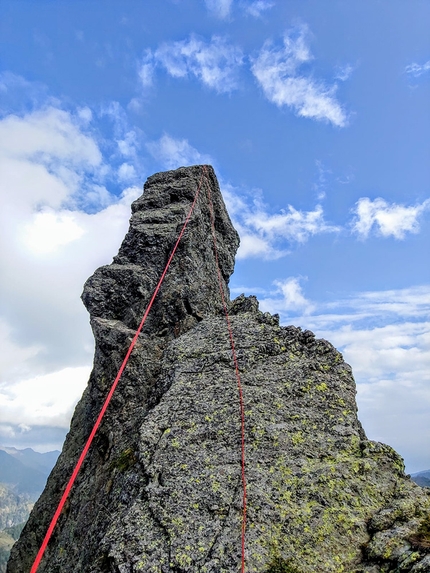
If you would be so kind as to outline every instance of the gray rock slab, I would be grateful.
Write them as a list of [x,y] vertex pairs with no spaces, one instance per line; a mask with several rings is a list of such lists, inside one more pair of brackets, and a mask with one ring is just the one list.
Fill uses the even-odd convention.
[[[241,464],[241,426],[237,384],[226,322],[220,298],[205,182],[201,183],[202,165],[154,175],[147,180],[142,197],[133,203],[129,232],[112,264],[98,269],[84,286],[83,301],[89,311],[96,344],[93,373],[75,412],[62,453],[10,558],[7,573],[28,572],[55,508],[170,253],[199,185],[201,190],[196,209],[159,294],[57,526],[39,569],[40,573],[168,573],[231,573],[240,571],[242,503]],[[247,488],[246,571],[250,573],[369,573],[430,571],[427,536],[429,522],[430,495],[404,475],[403,459],[388,445],[369,441],[357,417],[356,388],[350,366],[329,342],[316,339],[312,332],[279,324],[279,318],[259,311],[257,298],[241,296],[231,303],[227,287],[239,241],[226,210],[214,172],[206,166],[215,209],[215,223],[223,292],[227,301],[244,396]]]

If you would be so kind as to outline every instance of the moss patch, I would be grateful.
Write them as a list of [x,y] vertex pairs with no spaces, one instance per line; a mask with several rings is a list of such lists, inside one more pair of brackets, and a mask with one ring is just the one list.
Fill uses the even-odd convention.
[[265,573],[301,573],[291,562],[291,560],[286,560],[279,556],[274,556],[271,560]]
[[117,469],[121,472],[124,472],[131,468],[137,461],[133,448],[128,448],[121,452],[121,453],[116,459],[112,461],[111,466],[112,469]]

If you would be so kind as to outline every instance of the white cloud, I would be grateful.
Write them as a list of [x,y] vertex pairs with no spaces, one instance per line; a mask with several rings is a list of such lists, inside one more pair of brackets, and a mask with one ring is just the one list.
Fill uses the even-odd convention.
[[[82,110],[75,116],[61,109],[50,107],[20,116],[10,115],[0,120],[0,200],[6,228],[10,227],[16,218],[21,220],[26,215],[33,216],[44,208],[59,209],[68,203],[69,207],[83,199],[87,202],[91,196],[101,198],[102,187],[97,182],[106,170],[99,147],[93,138],[82,131]],[[104,189],[104,203],[109,205],[108,192]],[[84,111],[84,123],[88,123],[89,113]]]
[[306,315],[310,313],[315,309],[315,305],[305,297],[300,282],[300,277],[290,277],[283,280],[276,280],[274,284],[276,288],[274,294],[276,298],[267,297],[260,300],[260,308],[264,311],[269,311],[276,307],[276,313],[293,311],[303,313]]
[[278,259],[287,253],[276,248],[271,239],[258,232],[248,224],[246,219],[251,216],[252,210],[249,206],[249,201],[245,201],[241,196],[239,190],[225,182],[221,182],[221,189],[226,206],[234,225],[240,236],[240,246],[237,255],[237,260],[248,258]]
[[[86,312],[80,300],[83,283],[99,265],[109,263],[116,252],[127,229],[131,201],[142,193],[138,187],[125,189],[120,200],[93,214],[51,208],[32,213],[31,204],[37,196],[27,198],[27,209],[16,209],[14,205],[0,214],[2,237],[8,246],[0,256],[3,272],[0,284],[1,298],[7,306],[7,312],[0,322],[3,354],[1,367],[4,382],[0,392],[0,416],[3,422],[37,424],[52,427],[67,427],[73,407],[80,396],[92,362],[93,342]],[[24,198],[16,197],[17,202],[22,203]],[[12,221],[9,216],[12,211],[15,215]]]
[[299,278],[295,277],[291,277],[283,281],[275,281],[275,285],[279,288],[282,293],[284,300],[284,309],[303,309],[307,312],[311,312],[314,307],[304,296],[299,282]]
[[405,71],[407,73],[414,77],[418,77],[430,71],[430,60],[421,65],[416,63],[409,64],[411,65],[406,66]]
[[430,207],[430,200],[426,200],[422,204],[418,204],[414,206],[406,206],[394,203],[389,204],[383,198],[378,198],[373,201],[366,197],[359,199],[354,210],[355,216],[352,226],[353,230],[363,239],[367,238],[374,229],[378,235],[385,237],[392,236],[397,239],[404,239],[407,233],[418,233],[420,229],[419,218],[425,210]]
[[129,158],[133,158],[136,156],[138,147],[137,140],[137,135],[135,131],[131,130],[125,133],[121,139],[116,140],[117,145],[120,152],[123,156]]
[[93,118],[93,114],[90,108],[88,107],[84,107],[77,110],[77,115],[79,119],[81,119],[84,124],[90,124]]
[[276,249],[267,238],[263,238],[254,233],[250,232],[244,227],[236,222],[235,221],[235,226],[240,236],[240,246],[237,255],[238,260],[249,258],[277,259],[287,254],[287,252]]
[[[367,327],[365,325],[353,327],[346,325],[339,327],[334,325],[317,333],[328,339],[342,351],[346,361],[351,364],[357,384],[359,415],[365,429],[370,438],[390,444],[405,458],[408,470],[411,472],[430,467],[430,457],[427,445],[430,438],[428,415],[430,407],[430,322],[425,320],[424,316],[416,317],[414,322],[398,320],[397,316],[387,315],[382,308],[377,315],[381,326]],[[378,310],[373,306],[374,319]]]
[[205,0],[206,8],[217,17],[221,19],[227,18],[230,14],[232,4],[234,0]]
[[411,288],[393,290],[377,291],[370,291],[362,293],[358,296],[353,297],[349,302],[350,306],[354,307],[356,311],[368,313],[372,315],[375,311],[379,312],[390,313],[398,317],[407,318],[427,316],[430,317],[430,289],[426,286],[420,286]]
[[138,73],[139,78],[141,83],[144,88],[150,88],[153,84],[153,79],[155,67],[154,57],[151,50],[147,49],[140,63]]
[[35,343],[31,345],[19,344],[15,339],[15,334],[8,323],[0,318],[0,346],[1,350],[0,357],[0,371],[8,374],[10,378],[15,379],[27,373],[24,365],[26,361],[36,356],[45,349],[39,344]]
[[332,171],[324,166],[323,162],[317,159],[315,163],[318,173],[317,182],[313,185],[313,189],[317,192],[317,199],[320,201],[326,198],[326,190],[328,185],[329,179],[332,174]]
[[[140,188],[127,186],[119,197],[109,192],[102,182],[109,173],[96,138],[84,131],[92,118],[91,110],[84,108],[73,114],[51,106],[21,116],[10,115],[0,120],[0,194],[2,203],[0,210],[0,241],[8,247],[0,250],[0,297],[3,303],[0,325],[1,344],[3,352],[1,367],[3,383],[9,388],[25,379],[34,379],[34,389],[40,383],[34,378],[73,368],[89,367],[92,360],[93,341],[86,312],[80,300],[83,283],[97,267],[110,262],[127,230],[131,200],[141,194]],[[133,165],[129,161],[119,167],[120,175],[131,177]],[[75,386],[73,400],[65,393],[70,409],[81,392],[81,386]],[[127,134],[118,124],[118,141],[127,141]],[[90,205],[94,212],[88,213],[77,205]],[[50,424],[56,424],[54,413]]]
[[222,181],[221,187],[228,210],[235,226],[239,233],[241,241],[237,257],[241,259],[252,257],[260,257],[266,259],[274,259],[284,256],[289,253],[284,243],[304,243],[312,236],[322,233],[334,233],[341,231],[339,227],[328,224],[324,219],[323,208],[319,204],[312,211],[300,211],[289,205],[279,213],[273,214],[269,213],[266,206],[262,200],[260,191],[248,192],[246,200],[242,199],[240,190]]
[[133,165],[129,163],[122,163],[118,170],[118,176],[119,180],[123,182],[136,180],[137,176],[136,171]]
[[184,139],[176,139],[165,133],[159,140],[149,143],[147,146],[153,157],[159,161],[164,168],[169,169],[175,169],[179,167],[197,164],[207,164],[212,163],[210,156],[202,154],[196,149],[189,144],[188,140]]
[[395,378],[407,374],[409,378],[419,380],[430,379],[428,369],[430,365],[430,358],[428,354],[430,347],[430,322],[413,322],[405,321],[400,324],[393,323],[367,329],[352,328],[349,324],[338,328],[336,334],[331,334],[332,338],[354,364],[354,371],[358,379],[365,379],[369,382],[377,381],[382,377],[391,376]]
[[311,236],[322,233],[339,231],[338,227],[329,225],[325,221],[322,206],[318,204],[313,211],[301,211],[297,210],[292,206],[288,204],[287,209],[278,214],[271,215],[266,212],[260,207],[257,211],[248,214],[245,218],[246,223],[249,227],[253,228],[259,233],[271,239],[281,238],[302,243],[307,241]]
[[[91,362],[91,356],[93,343],[86,312],[80,300],[83,283],[99,265],[109,263],[116,252],[127,229],[130,212],[130,201],[141,193],[140,188],[131,188],[124,191],[121,200],[93,214],[77,211],[52,210],[40,213],[17,213],[13,221],[7,220],[0,215],[3,236],[9,249],[2,251],[0,261],[4,271],[0,284],[1,298],[7,305],[7,313],[4,317],[6,324],[14,326],[16,343],[23,351],[29,348],[38,350],[30,353],[21,370],[26,368],[25,374],[42,373],[61,367]],[[13,373],[3,370],[4,379],[9,380]]]
[[428,414],[430,406],[429,380],[422,380],[412,384],[408,377],[403,378],[399,377],[394,380],[381,379],[380,381],[369,384],[364,381],[358,384],[358,394],[359,416],[370,438],[390,445],[404,457],[408,474],[430,468],[430,459],[428,453],[428,444],[430,440],[430,427],[428,423]]
[[257,0],[249,2],[243,2],[243,5],[246,12],[252,16],[257,18],[261,17],[262,13],[267,10],[275,6],[275,3],[269,0]]
[[279,48],[273,46],[271,42],[266,42],[258,55],[253,61],[251,69],[255,77],[262,88],[267,99],[280,107],[285,105],[293,109],[298,116],[329,122],[340,127],[347,125],[347,117],[339,102],[335,99],[336,85],[328,86],[321,81],[317,81],[309,75],[299,75],[299,68],[313,59],[307,41],[308,30],[306,26],[302,26],[284,34],[283,46]]
[[[335,328],[338,333],[344,326],[350,328],[352,324],[356,329],[360,330],[363,324],[374,327],[379,328],[381,322],[389,323],[426,320],[430,319],[430,288],[426,286],[417,286],[408,288],[378,291],[368,291],[354,294],[347,298],[337,298],[332,302],[320,303],[317,310],[310,319],[311,327],[323,332],[326,329]],[[276,307],[276,301],[272,301],[274,310]]]
[[101,154],[96,143],[92,139],[81,132],[74,122],[69,112],[52,108],[33,112],[21,117],[10,115],[0,122],[0,153],[2,157],[9,157],[25,159],[39,159],[42,163],[47,163],[52,167],[60,160],[76,167],[82,165],[95,167],[101,163]]
[[27,379],[11,384],[0,384],[0,417],[3,424],[20,425],[24,428],[30,426],[51,426],[67,428],[74,408],[85,387],[89,377],[91,366],[66,368],[56,372]]
[[74,213],[70,212],[56,212],[51,209],[46,209],[35,214],[31,223],[24,224],[22,240],[26,247],[31,251],[37,254],[51,253],[60,247],[78,239],[85,233],[85,230],[77,224]]
[[209,43],[192,34],[187,40],[162,44],[155,52],[153,56],[155,62],[165,68],[170,75],[176,78],[195,77],[205,85],[219,93],[227,93],[238,88],[237,74],[238,68],[243,64],[243,55],[241,49],[228,43],[226,39],[219,36],[213,36]]
[[30,87],[30,83],[21,76],[14,74],[10,72],[0,72],[0,91],[4,93],[14,88],[22,88],[27,89]]
[[100,138],[104,145],[104,154],[109,157],[109,164],[105,163],[103,166],[105,170],[105,176],[111,173],[116,173],[112,166],[115,162],[120,161],[128,160],[128,162],[133,161],[135,166],[140,166],[140,160],[139,151],[142,134],[138,128],[130,129],[126,112],[119,102],[113,101],[100,107],[99,115],[108,119],[111,125],[111,131],[114,133],[109,133],[108,137]]

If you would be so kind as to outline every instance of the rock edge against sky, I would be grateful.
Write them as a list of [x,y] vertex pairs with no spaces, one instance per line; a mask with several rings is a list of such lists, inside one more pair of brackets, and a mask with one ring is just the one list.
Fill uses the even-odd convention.
[[[240,422],[236,384],[230,346],[217,283],[208,206],[203,186],[195,211],[148,320],[80,474],[39,569],[41,573],[81,571],[95,573],[169,572],[237,572],[240,564],[241,501]],[[293,326],[280,327],[278,316],[260,312],[256,298],[240,296],[229,305],[245,400],[248,509],[246,544],[246,571],[255,572],[294,571],[298,573],[347,573],[429,572],[428,538],[430,499],[428,493],[405,476],[402,458],[389,446],[368,440],[357,416],[354,379],[350,368],[331,344]],[[62,492],[165,264],[201,179],[202,165],[153,175],[146,183],[143,196],[133,203],[129,232],[112,264],[98,269],[85,285],[83,300],[90,313],[96,344],[93,373],[76,409],[62,453],[8,563],[8,573],[20,573],[29,570]],[[213,169],[206,167],[215,209],[215,224],[224,294],[228,298],[228,285],[239,240],[226,211]]]

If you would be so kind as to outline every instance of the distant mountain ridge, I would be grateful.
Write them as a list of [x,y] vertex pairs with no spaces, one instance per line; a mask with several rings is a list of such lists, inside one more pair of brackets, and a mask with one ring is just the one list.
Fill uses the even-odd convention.
[[417,472],[413,474],[411,474],[411,478],[414,482],[422,487],[430,487],[430,470],[422,470],[424,471]]
[[21,450],[11,447],[0,446],[0,483],[4,484],[14,492],[18,494],[27,494],[34,500],[39,496],[45,485],[48,476],[58,457],[59,452],[55,451],[44,453],[37,452],[30,448]]
[[58,457],[60,452],[54,451],[43,453],[37,452],[30,448],[26,448],[21,450],[14,447],[0,446],[0,573],[4,573],[11,548],[27,519],[36,499],[40,496],[46,483],[47,478]]
[[55,464],[60,452],[57,450],[41,453],[34,450],[32,448],[18,449],[14,447],[0,446],[0,450],[5,452],[27,466],[38,470],[47,475],[49,474]]
[[0,446],[0,530],[6,527],[11,527],[25,522],[34,503],[41,493],[46,483],[47,478],[59,455],[58,450],[45,453],[40,453],[28,448],[22,450],[12,447]]

